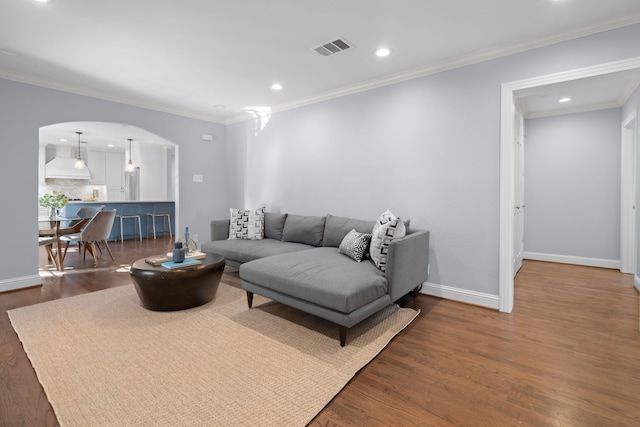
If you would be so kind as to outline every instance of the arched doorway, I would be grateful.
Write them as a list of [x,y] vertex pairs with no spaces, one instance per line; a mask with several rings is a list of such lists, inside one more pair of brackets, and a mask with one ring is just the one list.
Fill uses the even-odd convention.
[[[64,193],[70,199],[77,202],[90,201],[114,203],[132,200],[143,202],[175,202],[174,221],[177,226],[179,222],[177,174],[178,145],[162,137],[135,126],[127,124],[92,121],[79,121],[59,123],[41,127],[39,131],[39,163],[38,196],[56,190]],[[86,165],[85,175],[77,179],[70,175],[50,173],[53,168],[48,167],[53,159],[62,158],[68,164],[79,157]],[[133,171],[126,171],[126,165],[131,161],[133,165]]]

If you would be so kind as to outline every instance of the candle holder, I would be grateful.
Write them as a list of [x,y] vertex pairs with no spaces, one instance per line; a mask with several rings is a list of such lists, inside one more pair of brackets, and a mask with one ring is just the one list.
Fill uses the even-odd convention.
[[179,242],[181,242],[183,247],[185,250],[187,255],[197,252],[197,244],[194,240],[189,237],[189,229],[190,228],[186,227],[184,236],[179,239]]

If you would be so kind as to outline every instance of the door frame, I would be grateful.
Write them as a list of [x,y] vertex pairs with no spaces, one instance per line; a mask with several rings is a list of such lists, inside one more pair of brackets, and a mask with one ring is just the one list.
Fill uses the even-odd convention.
[[620,272],[636,274],[636,244],[637,240],[636,231],[636,191],[637,151],[637,109],[633,109],[631,113],[623,120],[621,132],[621,222]]
[[515,201],[515,190],[514,175],[515,171],[513,138],[514,132],[513,126],[515,106],[515,91],[530,88],[607,74],[627,70],[640,68],[640,57],[628,59],[557,73],[504,83],[501,86],[500,158],[500,202],[499,275],[499,311],[510,313],[514,306],[514,276],[512,259],[514,250],[513,241],[514,229],[513,208]]
[[514,249],[512,259],[514,265],[513,272],[514,277],[522,266],[523,255],[524,251],[524,217],[525,213],[524,192],[524,176],[525,172],[524,165],[524,152],[525,148],[524,133],[524,116],[520,109],[515,104],[514,115],[514,136],[513,141],[515,149],[514,154],[514,205],[513,209],[514,219]]

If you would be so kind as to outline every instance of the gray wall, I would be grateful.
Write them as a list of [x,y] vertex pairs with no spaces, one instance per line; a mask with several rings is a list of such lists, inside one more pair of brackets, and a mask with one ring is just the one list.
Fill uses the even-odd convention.
[[[228,207],[225,174],[225,126],[149,110],[14,82],[0,79],[0,124],[3,154],[0,158],[0,180],[3,184],[3,205],[0,232],[4,241],[0,258],[0,290],[12,287],[16,284],[27,284],[37,278],[38,270],[37,225],[38,131],[41,126],[70,121],[102,121],[131,124],[149,131],[177,144],[179,148],[179,211],[181,228],[189,225],[191,233],[198,233],[201,239],[208,239],[210,218],[214,216],[226,215]],[[214,143],[200,141],[201,132],[219,135]],[[204,183],[192,183],[193,173],[204,174]]]
[[[634,25],[554,45],[274,114],[263,130],[250,121],[223,126],[96,99],[0,80],[0,126],[5,154],[0,161],[0,175],[10,209],[3,209],[0,231],[7,244],[3,245],[0,269],[0,286],[37,275],[37,249],[33,244],[36,238],[38,127],[52,123],[83,120],[101,120],[134,124],[179,144],[179,187],[181,226],[187,225],[202,238],[208,233],[208,219],[228,216],[227,208],[264,205],[287,212],[322,215],[326,213],[372,219],[388,208],[411,221],[414,227],[432,230],[430,282],[498,296],[499,238],[499,160],[500,88],[501,83],[640,56],[640,25]],[[201,132],[220,136],[212,145],[199,140]],[[203,185],[191,182],[194,172],[206,176]]]
[[620,261],[621,151],[621,108],[526,120],[525,125],[526,140],[525,149],[525,219],[524,248],[527,252]]
[[322,215],[328,213],[374,220],[387,207],[401,217],[410,218],[414,227],[431,230],[431,274],[428,282],[494,296],[499,294],[499,205],[500,87],[502,83],[634,57],[640,56],[640,24],[526,52],[274,114],[262,130],[253,122],[240,122],[228,127],[229,161],[235,165],[230,203],[238,207],[266,206],[286,212]]

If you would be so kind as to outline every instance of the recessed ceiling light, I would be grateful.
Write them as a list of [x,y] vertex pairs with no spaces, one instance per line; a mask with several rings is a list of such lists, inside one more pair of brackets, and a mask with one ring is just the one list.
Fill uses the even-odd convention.
[[114,146],[114,144],[109,144],[107,145],[109,148],[113,148]]
[[42,3],[47,3],[53,1],[51,0],[34,0],[34,1]]
[[283,88],[282,84],[278,83],[275,83],[271,85],[271,89],[275,91],[279,91],[283,89]]
[[225,109],[226,107],[226,106],[221,104],[217,104],[213,106],[214,108],[219,109]]
[[389,48],[384,47],[380,48],[375,51],[375,55],[379,57],[385,57],[390,55],[392,51],[391,50],[390,48]]
[[61,138],[60,141],[63,142],[67,142],[67,139],[65,138]]
[[565,103],[570,101],[573,99],[570,97],[564,97],[560,99],[559,98],[558,102],[563,103]]

